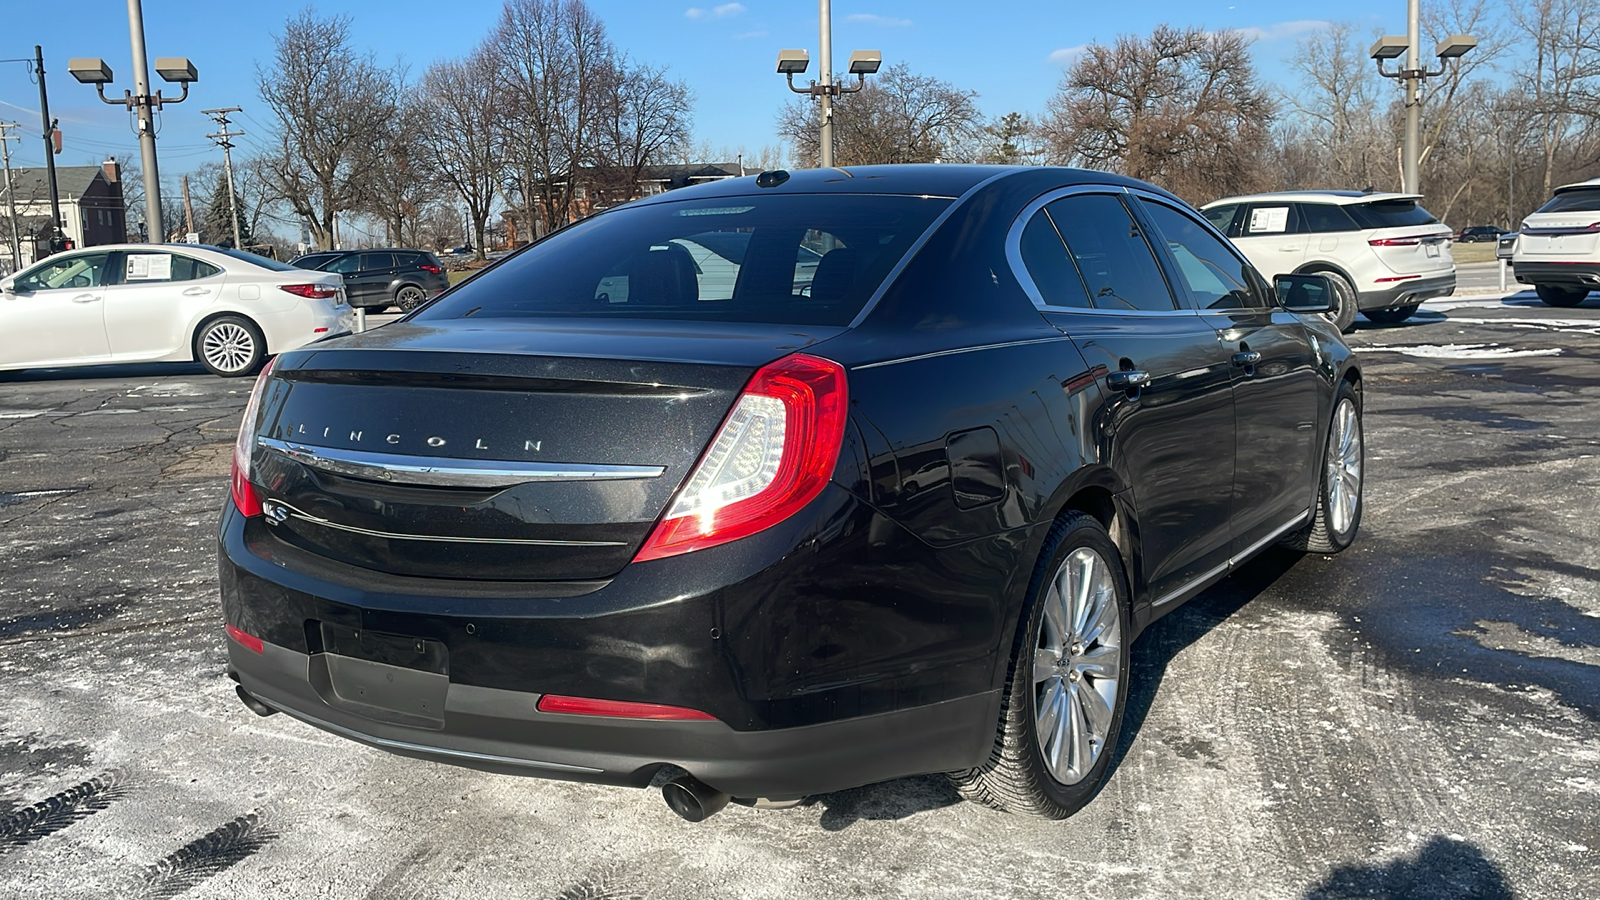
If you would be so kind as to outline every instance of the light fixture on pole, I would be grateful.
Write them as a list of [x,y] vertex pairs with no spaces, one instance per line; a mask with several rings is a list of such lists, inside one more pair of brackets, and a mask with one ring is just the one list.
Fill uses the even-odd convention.
[[[1439,42],[1434,51],[1440,62],[1438,70],[1429,70],[1422,65],[1420,43],[1420,0],[1408,0],[1408,33],[1404,36],[1383,36],[1372,45],[1368,55],[1377,62],[1381,76],[1403,80],[1405,108],[1405,130],[1401,162],[1402,192],[1416,194],[1420,188],[1420,112],[1423,101],[1422,86],[1424,80],[1444,74],[1452,61],[1459,67],[1461,57],[1477,46],[1477,40],[1469,35],[1452,35]],[[1401,68],[1393,72],[1385,70],[1384,62],[1402,57],[1406,58]]]
[[809,65],[809,53],[801,49],[780,50],[775,71],[785,76],[791,91],[820,98],[821,108],[819,167],[826,168],[834,167],[833,128],[833,99],[843,94],[858,92],[864,88],[865,75],[876,73],[881,65],[881,52],[874,50],[852,52],[847,71],[857,77],[857,84],[851,88],[833,83],[831,36],[831,13],[829,0],[819,0],[820,51],[819,55],[820,77],[808,87],[795,87],[794,76],[805,72]]
[[165,242],[166,236],[162,221],[158,164],[156,155],[154,113],[167,104],[183,102],[188,96],[189,84],[198,80],[196,68],[186,57],[156,58],[155,70],[163,80],[182,85],[182,94],[176,98],[165,98],[160,91],[150,92],[141,4],[141,0],[129,0],[129,18],[134,80],[134,91],[125,91],[121,99],[105,97],[104,86],[114,80],[110,67],[100,58],[82,58],[69,60],[69,73],[82,83],[95,85],[100,99],[105,103],[122,106],[136,113],[138,135],[140,142],[145,195],[147,238],[157,243]]

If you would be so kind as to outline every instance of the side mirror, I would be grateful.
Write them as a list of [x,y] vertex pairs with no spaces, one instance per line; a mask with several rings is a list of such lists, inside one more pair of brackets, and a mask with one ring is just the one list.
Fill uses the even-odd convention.
[[14,278],[9,276],[0,280],[0,294],[11,294],[15,293],[14,286]]
[[1274,282],[1279,304],[1285,310],[1297,313],[1326,313],[1335,307],[1335,298],[1331,281],[1322,274],[1280,274],[1275,276]]

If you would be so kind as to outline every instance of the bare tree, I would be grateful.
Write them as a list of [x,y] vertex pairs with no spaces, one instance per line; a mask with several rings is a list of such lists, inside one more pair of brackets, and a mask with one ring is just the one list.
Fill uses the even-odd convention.
[[1540,141],[1543,196],[1550,196],[1559,156],[1579,126],[1579,117],[1597,113],[1595,101],[1600,92],[1600,0],[1527,0],[1510,8],[1513,26],[1529,43],[1530,56],[1516,75],[1533,113]]
[[506,93],[499,122],[504,129],[508,165],[507,191],[519,202],[530,238],[571,220],[581,167],[589,164],[601,130],[601,89],[612,75],[616,54],[602,23],[582,0],[508,0],[488,45]]
[[[933,162],[971,156],[982,127],[982,117],[976,104],[977,92],[960,90],[948,82],[914,73],[903,63],[887,68],[858,92],[840,96],[833,106],[835,157],[837,165]],[[795,98],[781,111],[778,124],[780,134],[794,149],[794,157],[800,166],[816,166],[820,158],[820,106],[810,97]]]
[[1294,63],[1300,74],[1300,85],[1287,95],[1305,136],[1312,143],[1308,152],[1320,158],[1323,184],[1295,184],[1302,188],[1329,187],[1347,189],[1399,185],[1394,152],[1396,136],[1386,118],[1380,95],[1384,85],[1351,23],[1335,23],[1299,42]]
[[331,247],[336,215],[358,209],[365,199],[379,157],[376,152],[395,114],[396,101],[393,74],[377,65],[371,54],[359,55],[351,44],[349,16],[320,18],[309,8],[286,20],[283,32],[275,37],[276,57],[271,68],[258,68],[259,94],[277,119],[279,145],[269,159],[274,190],[309,226],[318,247]]
[[640,176],[647,166],[661,163],[678,155],[689,140],[689,113],[692,93],[684,82],[668,80],[664,69],[645,65],[634,66],[625,59],[618,59],[598,86],[598,146],[595,164],[597,173],[606,184],[595,186],[607,190],[612,199],[624,201],[638,197]]
[[414,244],[414,222],[425,206],[436,202],[444,183],[433,163],[427,141],[438,126],[434,120],[435,108],[423,100],[413,86],[406,84],[404,69],[397,67],[392,73],[394,79],[393,94],[397,99],[391,117],[385,122],[371,149],[373,156],[358,209],[382,223],[388,243]]
[[1065,75],[1058,93],[1051,99],[1044,127],[1053,161],[1112,170],[1154,182],[1198,202],[1258,185],[1264,151],[1269,145],[1275,105],[1267,91],[1258,85],[1245,37],[1237,31],[1214,32],[1158,25],[1149,37],[1120,36],[1112,46],[1091,45]]
[[424,137],[432,166],[466,206],[472,229],[471,239],[479,259],[484,258],[486,230],[506,159],[506,133],[494,124],[501,111],[502,94],[496,76],[495,61],[486,48],[479,47],[463,60],[439,62],[429,68],[421,81],[422,98],[430,117]]

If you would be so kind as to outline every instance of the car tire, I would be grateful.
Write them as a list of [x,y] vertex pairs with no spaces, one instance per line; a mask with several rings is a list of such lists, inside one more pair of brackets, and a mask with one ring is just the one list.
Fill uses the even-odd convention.
[[1341,552],[1352,543],[1359,527],[1363,507],[1364,453],[1361,398],[1350,382],[1342,382],[1336,394],[1318,476],[1317,501],[1312,520],[1305,527],[1283,539],[1281,544],[1291,549],[1328,554]]
[[1401,323],[1412,316],[1419,309],[1420,303],[1382,309],[1367,310],[1362,313],[1368,320],[1381,325],[1393,325]]
[[1326,314],[1341,333],[1350,333],[1353,329],[1354,322],[1358,309],[1358,297],[1353,284],[1343,275],[1333,270],[1323,269],[1314,272],[1327,277],[1333,286],[1337,306]]
[[194,335],[192,350],[195,358],[213,374],[223,377],[239,377],[254,374],[268,355],[266,342],[258,326],[249,319],[235,315],[224,315],[203,323]]
[[1589,293],[1586,289],[1564,287],[1553,285],[1536,285],[1536,292],[1540,300],[1549,306],[1561,308],[1570,308],[1579,306],[1585,301]]
[[[1075,511],[1058,520],[1047,536],[1014,641],[995,741],[987,761],[975,768],[947,774],[963,798],[1003,811],[1054,819],[1066,818],[1092,800],[1109,775],[1128,694],[1130,617],[1129,592],[1119,553],[1099,520]],[[1044,703],[1051,707],[1043,717],[1037,712]]]
[[395,296],[396,304],[402,312],[410,312],[425,302],[427,298],[426,292],[419,286],[407,284],[403,286],[397,291]]

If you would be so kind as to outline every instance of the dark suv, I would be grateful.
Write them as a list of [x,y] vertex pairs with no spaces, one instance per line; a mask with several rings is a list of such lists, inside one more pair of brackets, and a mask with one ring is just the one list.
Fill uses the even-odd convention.
[[291,260],[291,265],[301,268],[342,274],[351,306],[377,311],[394,304],[404,311],[410,311],[447,288],[450,284],[440,262],[431,252],[402,248],[383,248],[357,251],[322,251],[310,253]]

